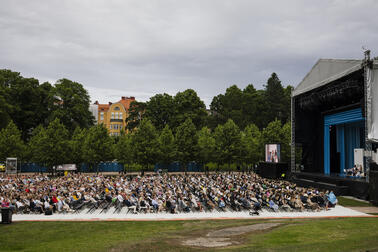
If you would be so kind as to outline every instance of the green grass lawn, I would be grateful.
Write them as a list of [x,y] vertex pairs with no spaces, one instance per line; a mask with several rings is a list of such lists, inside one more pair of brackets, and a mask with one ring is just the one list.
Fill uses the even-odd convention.
[[[181,240],[201,237],[205,236],[209,231],[233,226],[246,225],[256,223],[269,222],[269,220],[197,220],[195,221],[164,221],[94,222],[17,222],[10,225],[0,225],[0,251],[130,251],[194,251],[199,249],[181,246]],[[378,218],[338,218],[336,219],[318,219],[280,220],[283,225],[267,231],[261,231],[242,235],[235,237],[241,244],[235,246],[218,249],[229,251],[343,251],[378,250]]]
[[340,196],[336,198],[338,199],[338,204],[343,206],[350,207],[366,207],[373,206],[372,204],[356,200]]

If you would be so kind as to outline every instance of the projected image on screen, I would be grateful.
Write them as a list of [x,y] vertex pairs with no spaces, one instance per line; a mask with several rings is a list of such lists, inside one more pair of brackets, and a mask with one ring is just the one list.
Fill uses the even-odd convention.
[[265,161],[268,162],[272,162],[276,163],[280,162],[280,145],[278,144],[266,144],[265,147]]

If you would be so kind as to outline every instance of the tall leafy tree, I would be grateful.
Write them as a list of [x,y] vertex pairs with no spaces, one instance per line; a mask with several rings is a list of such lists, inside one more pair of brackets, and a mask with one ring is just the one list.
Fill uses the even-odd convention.
[[168,125],[166,125],[159,135],[158,142],[159,146],[158,147],[158,161],[162,164],[166,166],[170,164],[174,161],[175,161],[177,150],[177,148],[174,136]]
[[142,102],[134,101],[132,103],[131,101],[130,107],[128,112],[128,116],[126,119],[126,129],[131,132],[138,128],[141,121],[144,116],[144,115],[146,108],[146,103]]
[[263,130],[262,135],[264,144],[273,143],[280,143],[281,145],[281,161],[284,162],[289,162],[290,160],[290,149],[291,131],[291,127],[289,122],[284,125],[282,125],[281,121],[277,120],[275,120],[268,124],[268,126]]
[[243,114],[243,92],[235,85],[233,85],[228,88],[227,89],[223,100],[224,104],[224,114],[227,119],[230,119],[234,121],[234,123],[240,127],[243,127],[244,122],[243,124],[244,119]]
[[155,163],[157,158],[158,148],[158,136],[157,131],[149,119],[142,119],[142,120],[138,128],[133,135],[133,142],[135,157],[136,162],[147,168],[149,171],[149,165]]
[[175,128],[182,124],[189,118],[198,130],[203,126],[206,121],[207,112],[206,111],[206,107],[203,101],[200,99],[195,91],[191,89],[188,89],[183,92],[178,92],[174,98],[175,106],[176,110],[175,117],[172,123],[171,128]]
[[1,117],[0,124],[0,129],[5,128],[11,120],[11,115],[12,107],[11,105],[6,98],[7,96],[6,90],[4,87],[0,86],[0,119]]
[[204,165],[214,160],[215,154],[215,140],[211,133],[210,129],[206,127],[204,127],[199,131],[197,133],[198,142],[197,145],[197,160],[198,160],[200,164]]
[[267,114],[267,121],[270,122],[276,119],[283,121],[287,121],[287,116],[285,112],[285,104],[286,106],[285,99],[285,92],[280,80],[279,79],[276,73],[272,73],[271,77],[268,79],[266,87],[266,102],[267,108],[266,106]]
[[83,146],[87,135],[87,129],[78,127],[74,130],[72,137],[70,141],[71,157],[71,162],[76,164],[78,168],[79,170],[81,165],[85,161],[84,156],[84,150]]
[[0,71],[0,101],[2,100],[0,107],[0,114],[3,114],[6,121],[13,120],[17,126],[21,131],[22,137],[25,141],[30,137],[32,130],[40,124],[46,125],[45,118],[46,114],[49,113],[50,107],[47,106],[41,101],[45,99],[46,94],[43,89],[49,84],[46,84],[41,88],[39,81],[33,78],[24,78],[19,73],[4,69]]
[[262,153],[263,148],[261,136],[261,133],[256,125],[252,124],[249,124],[245,129],[243,133],[244,133],[242,139],[242,145],[244,149],[244,159],[247,164],[254,164],[261,160],[263,158]]
[[119,141],[115,144],[115,148],[114,152],[116,159],[123,165],[124,169],[126,164],[129,169],[130,163],[131,165],[134,161],[134,152],[133,139],[131,134],[123,134],[119,137]]
[[217,152],[220,163],[226,163],[230,166],[231,163],[238,162],[240,157],[241,137],[240,129],[238,127],[230,118],[224,125],[219,125],[215,130],[214,134]]
[[56,119],[48,125],[47,129],[40,128],[37,132],[32,138],[30,142],[31,146],[33,155],[32,160],[37,163],[47,166],[49,170],[53,172],[53,166],[61,165],[70,161],[70,153],[71,151],[69,141],[69,133],[65,126],[61,123],[59,119]]
[[166,125],[172,125],[175,116],[176,110],[175,112],[175,107],[174,98],[170,95],[165,93],[163,94],[158,94],[150,98],[146,105],[145,117],[149,119],[154,125],[158,130],[162,130]]
[[79,83],[66,79],[61,79],[56,82],[55,86],[52,91],[52,95],[54,96],[54,100],[50,117],[53,119],[58,117],[64,125],[72,132],[73,132],[76,127],[88,128],[94,124],[94,118],[89,109],[90,102],[90,98],[86,89]]
[[24,158],[25,147],[24,143],[21,138],[21,133],[13,122],[14,121],[10,121],[6,128],[3,128],[0,132],[0,160],[3,161],[8,157],[16,157],[20,159]]
[[183,123],[177,128],[176,133],[177,156],[180,162],[180,166],[184,166],[186,172],[190,161],[194,161],[196,157],[197,137],[196,132],[196,128],[194,124],[190,118],[187,118],[184,123]]
[[98,163],[111,160],[113,155],[112,150],[113,150],[112,146],[113,142],[108,133],[107,129],[101,124],[93,126],[87,131],[86,137],[83,144],[83,153],[85,162],[89,164],[93,167],[93,164],[96,168],[98,173]]

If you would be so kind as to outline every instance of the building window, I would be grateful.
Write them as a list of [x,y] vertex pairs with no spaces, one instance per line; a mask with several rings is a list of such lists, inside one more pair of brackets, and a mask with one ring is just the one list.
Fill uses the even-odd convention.
[[119,114],[119,119],[123,119],[123,113],[121,111]]
[[115,107],[114,109],[115,111],[119,111],[121,109],[119,107]]
[[115,113],[113,112],[111,112],[111,119],[114,119]]
[[100,120],[103,121],[104,119],[104,112],[100,112]]

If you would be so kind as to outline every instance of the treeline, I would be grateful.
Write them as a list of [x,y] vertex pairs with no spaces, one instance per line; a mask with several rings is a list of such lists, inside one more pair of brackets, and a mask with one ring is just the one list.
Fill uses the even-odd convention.
[[271,122],[275,120],[279,120],[284,124],[290,119],[290,98],[292,86],[283,87],[277,75],[274,72],[268,80],[264,90],[256,90],[251,83],[243,90],[239,89],[236,85],[229,87],[224,94],[220,94],[214,97],[210,105],[210,110],[206,111],[205,105],[194,90],[190,89],[178,93],[174,96],[165,93],[156,95],[152,97],[146,102],[132,102],[130,110],[130,114],[128,118],[128,130],[132,131],[137,128],[142,118],[146,118],[150,120],[157,129],[163,129],[167,124],[173,131],[188,118],[190,118],[198,130],[205,126],[213,130],[220,124],[224,124],[231,118],[240,129],[242,129],[251,124],[255,124],[259,129],[263,129]]
[[94,118],[89,110],[90,100],[88,93],[81,84],[67,79],[60,79],[53,85],[48,82],[40,84],[38,80],[33,78],[24,78],[19,73],[8,70],[0,70],[0,129],[6,127],[10,121],[13,121],[21,132],[22,140],[28,141],[34,129],[41,125],[45,127],[51,122],[58,118],[71,133],[77,127],[88,128],[94,125]]
[[283,161],[289,161],[290,126],[288,122],[283,126],[278,119],[270,123],[261,132],[256,125],[250,124],[242,130],[230,119],[224,124],[219,124],[213,131],[205,126],[198,131],[190,117],[178,126],[175,133],[166,125],[162,130],[158,130],[149,119],[142,119],[138,128],[129,134],[124,133],[119,137],[110,137],[107,130],[102,124],[93,126],[88,129],[77,127],[71,136],[69,131],[58,118],[51,122],[46,128],[39,126],[33,131],[30,139],[26,144],[22,139],[20,131],[12,120],[5,128],[0,131],[0,160],[9,157],[17,157],[24,162],[33,162],[50,169],[54,166],[66,163],[75,163],[79,166],[83,163],[89,164],[94,171],[100,162],[112,161],[116,160],[126,167],[137,164],[147,170],[152,169],[153,164],[160,164],[166,166],[178,160],[182,166],[183,171],[192,160],[204,166],[210,162],[230,167],[231,164],[246,165],[254,164],[264,159],[264,143],[280,142],[282,147],[281,157]]
[[193,89],[188,89],[173,96],[164,93],[155,95],[146,102],[132,102],[127,120],[127,131],[120,137],[109,137],[107,130],[100,125],[95,125],[94,118],[89,110],[90,100],[88,93],[81,84],[67,79],[60,79],[53,85],[47,82],[41,84],[35,78],[24,78],[19,73],[8,70],[0,70],[0,161],[13,155],[25,161],[33,162],[50,167],[64,163],[84,163],[95,164],[105,161],[118,160],[125,164],[136,163],[146,167],[156,163],[167,164],[172,161],[181,161],[182,165],[194,160],[203,164],[210,162],[221,164],[239,163],[252,164],[263,158],[264,143],[278,142],[282,144],[282,161],[288,161],[290,132],[288,121],[290,117],[290,100],[291,86],[284,88],[275,73],[270,76],[263,90],[256,90],[251,83],[243,91],[235,85],[228,88],[225,93],[213,97],[209,111]]

